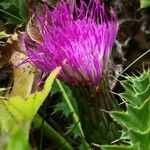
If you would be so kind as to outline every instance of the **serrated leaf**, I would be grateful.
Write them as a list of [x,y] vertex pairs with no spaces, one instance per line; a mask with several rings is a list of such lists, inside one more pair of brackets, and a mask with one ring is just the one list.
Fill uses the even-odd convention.
[[120,95],[125,101],[130,103],[135,106],[140,107],[141,107],[142,104],[148,99],[150,94],[149,95],[150,91],[150,75],[149,70],[146,74],[145,72],[139,77],[131,78],[131,77],[129,78],[128,76],[129,80],[121,82],[122,86],[124,87],[126,91],[125,92],[120,94]]
[[111,115],[112,118],[119,123],[120,123],[126,127],[130,129],[131,127],[131,129],[144,132],[145,131],[147,131],[150,125],[150,119],[146,119],[149,118],[150,118],[150,100],[146,100],[148,101],[140,108],[136,108],[131,106],[132,105],[128,105],[127,110],[127,112],[112,112]]
[[[125,128],[123,133],[127,136],[128,144],[131,146],[122,145],[124,146],[114,145],[107,145],[103,146],[103,150],[123,150],[127,149],[142,150],[150,150],[150,71],[148,70],[149,71],[143,73],[140,77],[127,77],[127,81],[121,83],[123,87],[124,87],[126,91],[125,92],[120,94],[120,95],[124,100],[125,102],[130,103],[126,105],[127,107],[126,112],[116,111],[118,112],[114,111],[111,113],[111,117]],[[120,140],[123,140],[121,136]],[[124,139],[124,142],[126,142],[126,139]]]
[[44,86],[43,90],[36,93],[30,95],[26,100],[22,98],[19,96],[13,97],[6,101],[4,101],[5,104],[9,111],[15,119],[19,122],[23,122],[28,120],[31,121],[37,112],[39,108],[42,104],[45,99],[49,93],[51,89],[52,85],[53,82],[60,70],[60,67],[58,67],[52,72],[46,81],[45,85]]
[[133,85],[137,91],[139,93],[145,91],[148,86],[149,86],[150,80],[149,76],[148,76],[144,74],[142,75],[140,75],[142,76],[138,78],[138,77],[134,79],[133,80]]
[[127,81],[123,81],[121,82],[120,82],[122,86],[123,86],[125,90],[132,94],[136,92],[131,83]]
[[54,113],[58,112],[62,112],[64,116],[65,115],[67,118],[71,113],[67,105],[65,104],[67,103],[63,103],[61,102],[57,104],[56,104],[54,109]]
[[73,133],[73,134],[75,138],[81,135],[81,134],[78,128],[77,124],[73,124],[68,127],[67,128],[67,133],[71,133],[69,132]]
[[145,131],[147,132],[144,132],[140,133],[142,132],[137,132],[132,130],[129,132],[133,145],[137,145],[135,146],[139,147],[139,150],[150,150],[150,127],[149,130]]

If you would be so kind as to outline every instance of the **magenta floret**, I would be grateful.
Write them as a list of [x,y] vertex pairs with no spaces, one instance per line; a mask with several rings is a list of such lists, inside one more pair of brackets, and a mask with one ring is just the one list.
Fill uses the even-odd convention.
[[62,66],[62,69],[58,77],[69,84],[82,84],[84,85],[89,84],[98,85],[102,75],[103,67],[107,63],[118,29],[115,13],[110,9],[110,13],[106,12],[104,4],[99,2],[99,0],[91,0],[89,4],[87,4],[82,0],[80,0],[80,5],[79,7],[75,1],[74,10],[71,4],[64,1],[57,4],[57,5],[52,12],[46,7],[45,16],[37,16],[40,24],[40,28],[42,32],[43,40],[41,43],[33,43],[27,38],[25,39],[25,43],[27,51],[29,57],[36,65],[40,69],[49,74],[54,68],[58,66]]

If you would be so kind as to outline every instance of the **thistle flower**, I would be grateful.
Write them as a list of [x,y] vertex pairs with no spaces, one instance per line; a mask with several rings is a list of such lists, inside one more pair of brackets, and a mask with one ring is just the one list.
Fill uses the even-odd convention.
[[111,8],[109,14],[106,10],[104,4],[97,0],[92,0],[87,4],[82,0],[80,0],[80,4],[79,6],[75,0],[74,8],[72,8],[71,2],[63,1],[58,3],[55,8],[51,12],[47,7],[44,16],[37,15],[37,19],[38,18],[43,39],[41,43],[35,43],[31,45],[31,41],[25,38],[25,43],[27,51],[29,57],[36,65],[40,69],[49,74],[54,68],[58,66],[62,66],[62,69],[58,77],[67,83],[72,84],[80,84],[85,85],[87,84],[98,85],[101,78],[104,66],[107,64],[110,52],[112,48],[118,29],[116,18],[115,14]]

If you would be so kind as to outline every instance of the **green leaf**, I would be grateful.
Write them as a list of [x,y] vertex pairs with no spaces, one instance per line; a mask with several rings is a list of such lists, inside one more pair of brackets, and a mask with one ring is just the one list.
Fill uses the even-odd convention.
[[75,138],[79,136],[81,136],[81,134],[78,128],[77,124],[73,124],[68,127],[67,128],[67,135],[69,133],[73,133],[74,137]]
[[9,130],[13,127],[12,126],[16,124],[16,121],[15,123],[14,119],[9,112],[4,104],[3,99],[0,99],[0,111],[1,109],[0,118],[0,136],[4,134],[2,133],[6,133],[10,131]]
[[140,93],[141,92],[145,91],[149,85],[150,79],[150,77],[144,74],[143,74],[139,77],[133,78],[132,83],[133,81],[133,86],[135,87],[136,91]]
[[6,1],[1,2],[0,6],[4,8],[2,9],[8,9],[14,4],[9,0],[4,0]]
[[65,115],[67,118],[71,113],[67,105],[65,104],[67,103],[63,103],[61,102],[57,104],[56,104],[54,109],[54,113],[58,112],[62,112],[64,116]]
[[[119,124],[120,124],[124,127],[123,133],[119,141],[128,142],[129,146],[125,145],[120,145],[122,146],[116,145],[108,145],[102,146],[104,150],[123,150],[127,149],[136,150],[150,150],[150,73],[149,69],[146,73],[144,70],[144,73],[138,77],[137,76],[131,77],[125,77],[128,79],[125,81],[121,82],[122,86],[125,88],[125,92],[120,94],[120,97],[123,98],[126,103],[127,108],[125,112],[123,111],[113,111],[110,113],[112,118]],[[124,134],[125,136],[124,140],[123,138]]]
[[[52,85],[53,82],[59,72],[61,68],[59,67],[57,67],[50,75],[47,79],[45,84],[43,90],[39,91],[39,92],[32,94],[26,99],[23,98],[19,96],[13,97],[7,100],[3,99],[1,99],[0,104],[1,113],[0,114],[0,136],[2,136],[6,133],[10,136],[12,136],[13,137],[9,140],[11,141],[7,143],[7,149],[9,150],[12,148],[12,144],[14,150],[26,149],[28,150],[27,145],[23,142],[27,142],[28,140],[30,125],[32,120],[36,114],[38,110],[49,93],[51,89]],[[17,131],[16,135],[15,133],[14,135],[14,128],[22,128],[23,130],[23,133],[21,133],[22,131]],[[22,134],[24,134],[25,138],[25,140],[23,138],[22,141],[20,137],[24,138]],[[0,94],[2,91],[1,89]],[[21,136],[22,137],[18,136],[21,135]],[[19,140],[17,139],[18,137],[19,139]]]
[[140,0],[140,8],[145,8],[150,7],[150,0]]
[[55,105],[54,112],[54,113],[58,111],[62,111],[62,112],[67,118],[70,114],[71,115],[73,119],[73,123],[67,128],[67,134],[70,133],[72,133],[76,139],[79,135],[82,140],[82,147],[83,145],[85,149],[89,149],[89,150],[91,149],[87,143],[84,138],[84,136],[80,122],[78,115],[78,111],[76,102],[71,90],[68,86],[62,83],[62,82],[58,80],[57,79],[55,83],[54,81],[54,85],[52,91],[53,94],[60,93],[62,93],[62,97],[60,97],[61,102],[59,102],[59,103]]
[[81,136],[81,137],[85,137],[84,136],[80,122],[78,115],[78,112],[76,103],[71,91],[68,86],[64,85],[63,83],[58,80],[56,80],[57,87],[56,85],[55,87],[55,91],[59,90],[58,91],[62,92],[63,96],[63,101],[65,104],[66,105],[67,105],[69,112],[72,113],[72,117],[73,117],[74,124],[76,124],[79,132],[80,132]]
[[134,147],[128,146],[124,146],[112,145],[104,145],[103,147],[102,145],[102,150],[138,150]]
[[123,82],[120,82],[122,86],[123,86],[125,90],[129,92],[130,94],[135,93],[136,93],[136,92],[131,83],[126,81],[121,81]]
[[121,85],[125,88],[126,92],[120,94],[120,98],[121,97],[127,102],[132,103],[130,104],[138,107],[141,107],[145,101],[149,98],[150,88],[150,74],[148,70],[147,74],[145,71],[140,77],[128,77],[128,80],[121,82]]
[[0,39],[2,39],[8,37],[10,35],[6,34],[3,30],[1,33],[0,31]]
[[78,112],[77,105],[74,97],[70,88],[68,88],[70,87],[64,84],[64,83],[57,79],[55,83],[54,81],[54,88],[52,89],[52,93],[56,93],[58,92],[62,93],[62,102],[63,102],[67,105],[69,110],[70,110],[70,113],[74,113],[77,114]]
[[15,6],[18,7],[19,13],[22,19],[26,19],[27,18],[26,7],[26,1],[24,0],[15,0]]
[[42,130],[45,136],[49,138],[49,140],[56,144],[58,149],[65,150],[73,150],[72,146],[70,144],[66,139],[67,138],[65,138],[55,130],[45,121],[43,122],[43,119],[38,115],[36,115],[33,120],[34,129],[35,128],[41,128],[41,124],[43,123],[43,126]]
[[[8,111],[5,105],[4,104],[3,99],[4,101],[4,98],[0,98],[0,111],[1,109],[0,118],[0,136],[2,139],[4,135],[9,132],[10,128],[12,128],[12,125],[15,125],[16,123],[14,120],[14,119]],[[7,90],[5,88],[1,88],[0,91],[0,97],[4,97],[4,93],[6,93],[3,91]]]
[[137,145],[135,146],[139,147],[139,150],[150,150],[150,128],[149,126],[149,130],[145,131],[147,132],[144,132],[140,133],[142,132],[137,132],[132,130],[129,132],[133,145]]
[[6,25],[11,25],[11,29],[13,25],[13,27],[15,27],[21,25],[25,25],[28,19],[26,9],[26,1],[24,0],[6,0],[0,3],[0,11],[2,15],[0,16],[6,20]]
[[14,118],[19,122],[23,122],[28,120],[31,121],[35,115],[45,99],[49,93],[51,89],[52,85],[53,82],[60,70],[60,67],[58,67],[52,72],[46,81],[45,85],[44,86],[43,90],[36,93],[30,95],[26,100],[20,97],[21,96],[11,97],[9,100],[5,101],[4,102],[7,108]]
[[148,99],[141,108],[136,108],[131,106],[133,105],[128,105],[127,110],[126,112],[113,112],[111,113],[111,117],[119,123],[120,123],[126,127],[130,129],[130,128],[136,131],[136,130],[139,131],[143,132],[147,131],[150,126],[150,119],[146,119],[149,118],[150,118],[150,99]]
[[13,150],[31,150],[30,146],[29,146],[27,141],[26,138],[26,134],[24,129],[22,128],[16,128],[14,133],[10,138],[6,147],[5,150],[12,150],[13,147]]

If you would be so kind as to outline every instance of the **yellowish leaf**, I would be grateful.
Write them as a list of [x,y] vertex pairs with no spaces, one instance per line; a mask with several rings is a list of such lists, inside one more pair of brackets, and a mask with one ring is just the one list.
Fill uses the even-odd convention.
[[50,75],[46,81],[46,82],[44,86],[43,90],[40,91],[36,93],[30,95],[27,99],[23,99],[23,98],[19,96],[13,97],[12,96],[9,100],[5,101],[4,102],[9,111],[18,122],[22,123],[27,120],[31,121],[35,115],[42,104],[49,93],[52,87],[52,84],[54,80],[59,72],[61,68],[59,67],[57,67]]

